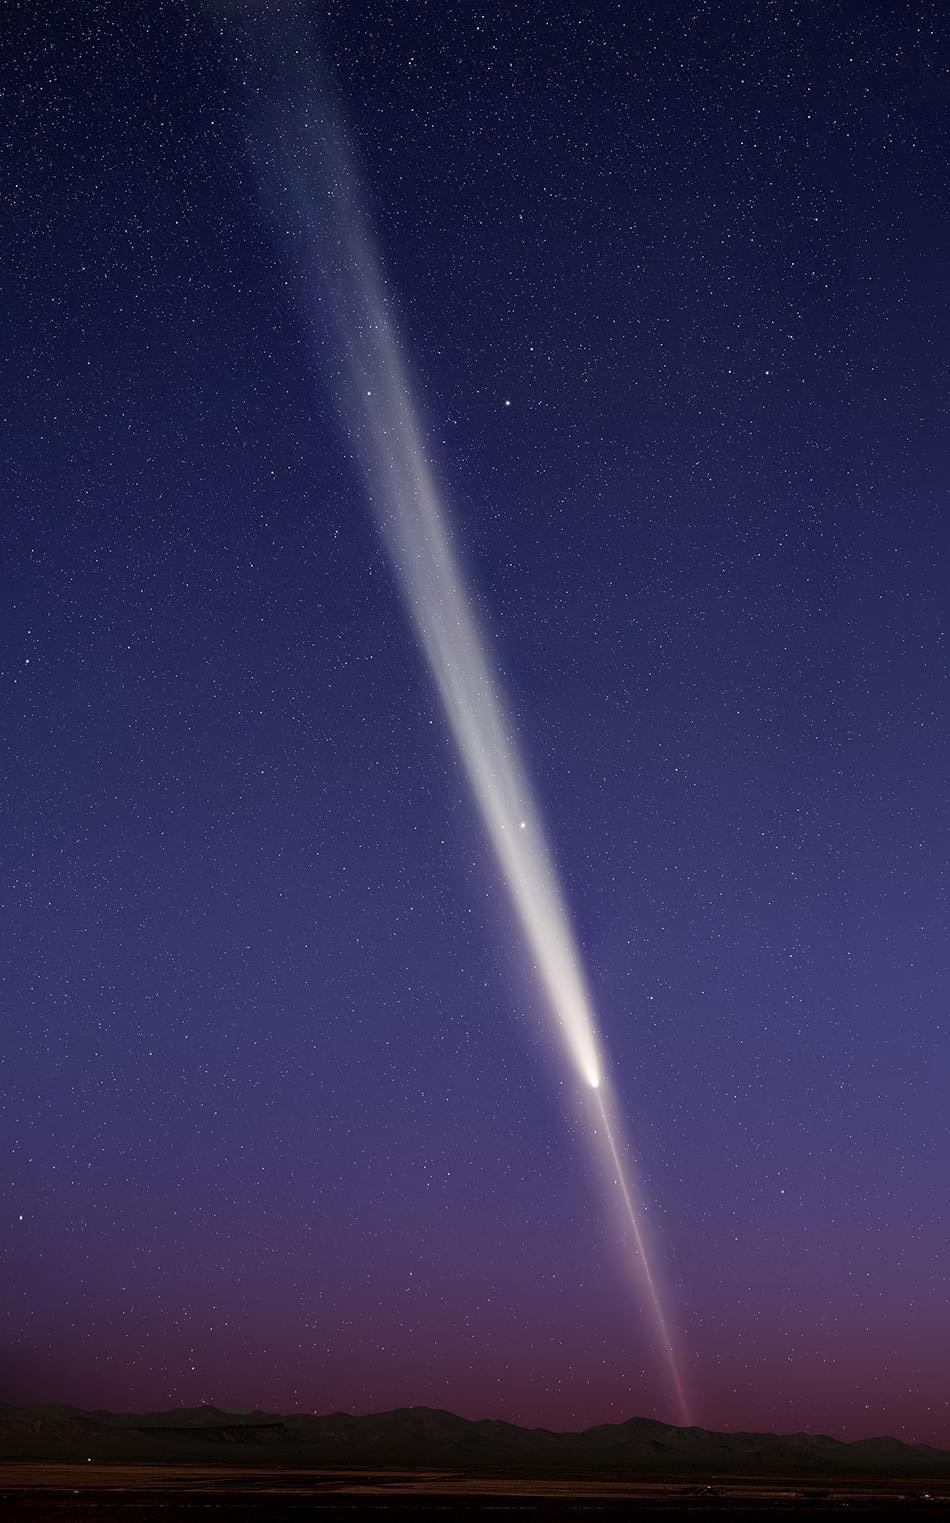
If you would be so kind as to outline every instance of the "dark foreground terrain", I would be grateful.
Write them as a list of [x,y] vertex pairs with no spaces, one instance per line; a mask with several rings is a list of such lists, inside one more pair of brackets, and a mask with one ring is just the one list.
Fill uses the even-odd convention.
[[18,1408],[0,1403],[0,1523],[42,1523],[63,1520],[211,1523],[266,1523],[286,1517],[353,1518],[375,1514],[390,1519],[643,1520],[701,1515],[719,1518],[903,1518],[921,1515],[950,1520],[950,1452],[883,1438],[848,1444],[818,1435],[725,1434],[637,1419],[565,1434],[492,1421],[475,1422],[423,1407],[366,1416],[228,1412],[211,1407],[147,1414],[120,1414],[61,1406]]
[[822,1477],[608,1478],[542,1478],[469,1475],[438,1470],[316,1471],[213,1466],[44,1465],[26,1462],[0,1465],[0,1515],[6,1523],[42,1523],[85,1519],[92,1523],[173,1523],[234,1523],[312,1517],[320,1522],[373,1515],[388,1519],[449,1519],[592,1520],[670,1520],[677,1517],[858,1519],[950,1516],[950,1480],[908,1484],[907,1479]]

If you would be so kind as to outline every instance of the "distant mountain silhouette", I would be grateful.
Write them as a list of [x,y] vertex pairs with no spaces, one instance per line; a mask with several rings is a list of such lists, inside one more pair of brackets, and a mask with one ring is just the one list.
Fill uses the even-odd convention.
[[653,1473],[658,1474],[905,1474],[950,1475],[950,1452],[884,1437],[847,1444],[826,1436],[717,1433],[698,1428],[681,1428],[646,1419],[601,1425],[574,1434],[524,1428],[501,1421],[469,1421],[446,1411],[417,1407],[363,1416],[231,1412],[208,1406],[147,1414],[129,1414],[56,1405],[20,1408],[0,1402],[0,1459],[124,1462],[301,1465],[318,1468],[449,1467],[470,1471],[544,1475]]

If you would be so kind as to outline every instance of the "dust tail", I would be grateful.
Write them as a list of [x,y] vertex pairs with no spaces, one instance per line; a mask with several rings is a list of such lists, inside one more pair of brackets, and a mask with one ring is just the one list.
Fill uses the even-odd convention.
[[635,1201],[632,1187],[610,1122],[605,1091],[600,1087],[596,1092],[596,1100],[625,1213],[639,1260],[638,1271],[665,1360],[679,1417],[683,1425],[690,1426],[692,1418],[683,1380],[662,1302],[650,1261],[639,1211]]
[[484,830],[548,1018],[549,1039],[569,1068],[597,1095],[612,1160],[600,1160],[617,1175],[643,1268],[653,1318],[669,1359],[684,1416],[686,1407],[665,1321],[644,1247],[643,1236],[600,1089],[602,1075],[599,1036],[585,967],[545,819],[518,745],[517,732],[459,555],[446,485],[438,468],[410,352],[399,331],[393,294],[378,250],[357,164],[343,119],[317,65],[309,66],[303,41],[278,27],[261,53],[255,27],[249,40],[258,116],[250,151],[300,290],[316,351],[364,495],[375,515],[412,626]]

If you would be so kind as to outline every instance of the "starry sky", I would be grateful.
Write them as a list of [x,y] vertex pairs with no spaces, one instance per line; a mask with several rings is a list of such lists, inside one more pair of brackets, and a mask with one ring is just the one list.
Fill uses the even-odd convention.
[[352,457],[299,288],[251,161],[248,126],[263,110],[254,39],[308,38],[346,115],[460,551],[549,833],[595,1000],[604,1060],[637,1164],[695,1419],[706,1426],[894,1435],[950,1445],[946,1349],[950,1337],[948,819],[950,808],[947,207],[950,17],[939,3],[550,0],[336,0],[287,13],[266,5],[9,0],[0,27],[2,666],[0,1341],[0,1398],[134,1409],[190,1404],[361,1412],[417,1403],[556,1428],[672,1413],[661,1359],[567,1094],[571,1079],[545,1039],[523,946]]

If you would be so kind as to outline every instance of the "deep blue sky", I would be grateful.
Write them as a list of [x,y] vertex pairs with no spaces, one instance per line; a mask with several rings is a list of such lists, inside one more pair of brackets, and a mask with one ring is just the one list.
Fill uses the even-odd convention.
[[[350,124],[462,549],[546,817],[596,995],[605,1053],[641,1170],[698,1420],[709,1426],[881,1432],[950,1444],[947,1162],[950,1151],[947,895],[950,723],[947,682],[948,80],[950,20],[940,4],[422,3],[307,6],[289,35],[318,38]],[[193,1403],[364,1410],[418,1402],[557,1427],[670,1411],[660,1367],[557,1066],[544,1050],[519,940],[340,429],[305,312],[249,162],[255,52],[235,10],[186,3],[9,4],[2,22],[2,455],[2,1112],[0,1397],[128,1408]],[[262,4],[247,23],[272,42],[286,21]]]

